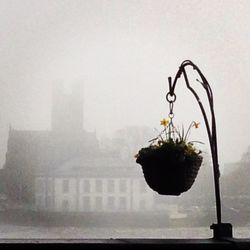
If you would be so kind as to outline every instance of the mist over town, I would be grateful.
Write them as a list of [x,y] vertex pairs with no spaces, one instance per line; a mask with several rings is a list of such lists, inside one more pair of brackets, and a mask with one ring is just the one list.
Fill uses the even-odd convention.
[[[215,221],[215,199],[211,155],[205,123],[196,100],[187,89],[183,77],[178,83],[174,108],[174,123],[187,128],[191,121],[199,122],[199,129],[191,129],[190,140],[198,140],[204,159],[193,188],[179,196],[163,196],[152,190],[145,182],[141,166],[135,162],[135,156],[142,147],[148,146],[151,139],[158,135],[162,128],[160,121],[164,118],[169,119],[169,105],[166,100],[169,76],[174,77],[182,61],[189,59],[198,65],[210,83],[214,96],[214,106],[217,124],[218,156],[221,173],[222,210],[224,220],[233,223],[236,227],[235,234],[241,237],[249,236],[249,208],[250,144],[249,123],[250,73],[249,69],[250,61],[247,52],[249,45],[249,15],[250,3],[246,1],[211,1],[115,0],[77,0],[33,1],[1,0],[0,5],[0,64],[1,68],[0,83],[0,181],[0,238],[57,238],[151,237],[209,237],[212,233],[206,228]],[[199,89],[196,72],[189,70],[190,80],[208,109],[208,104],[203,88]]]

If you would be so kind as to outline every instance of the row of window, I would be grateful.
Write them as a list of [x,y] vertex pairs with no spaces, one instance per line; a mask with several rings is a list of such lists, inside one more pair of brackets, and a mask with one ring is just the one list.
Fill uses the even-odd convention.
[[[103,192],[103,180],[98,179],[96,180],[95,181],[95,191],[98,192]],[[90,180],[84,180],[83,185],[83,192],[89,193],[90,192],[91,184]],[[107,191],[110,192],[114,192],[115,188],[115,184],[114,180],[110,179],[112,180],[108,180],[107,185]],[[126,180],[120,180],[119,185],[120,192],[124,192],[123,193],[127,191]],[[65,193],[69,192],[69,180],[65,179],[64,181],[63,179],[63,185],[62,183],[63,188],[62,189],[63,193]]]
[[[104,199],[103,201],[102,197],[95,197],[95,208],[98,210],[102,210],[104,207]],[[88,211],[89,210],[91,209],[91,198],[87,196],[85,197],[83,197],[83,209]],[[126,209],[127,207],[127,201],[126,197],[119,197],[118,202],[118,209]],[[107,208],[113,210],[111,209],[115,209],[115,201],[116,201],[115,197],[111,197],[113,196],[107,198]]]
[[[108,197],[106,207],[104,207],[104,199],[103,201],[102,197],[95,197],[94,210],[101,211],[105,209],[103,208],[110,210],[127,210],[128,208],[128,199],[127,201],[126,197],[119,197],[117,204],[115,203],[116,201],[115,197]],[[90,211],[94,209],[91,206],[91,198],[87,196],[86,196],[84,197],[83,198],[83,211]],[[69,210],[69,205],[70,205],[68,200],[63,200],[62,203],[62,209],[65,210]],[[146,207],[146,201],[144,200],[140,200],[139,203],[139,209],[145,209]]]
[[[103,192],[103,180],[98,180],[100,179],[96,180],[95,181],[95,191],[98,192]],[[107,181],[107,191],[110,192],[114,192],[115,190],[115,181],[111,179]],[[91,185],[90,180],[84,180],[83,185],[83,192],[89,193],[90,191]],[[120,180],[119,184],[119,188],[120,192],[126,192],[127,190],[126,180]]]
[[[111,210],[109,211],[116,210],[128,210],[131,205],[130,200],[126,197],[120,196],[122,197],[117,197],[111,196],[107,197],[107,200],[104,200],[102,196],[93,197],[87,196],[83,196],[82,199],[82,206],[81,206],[83,211],[96,211]],[[52,196],[47,196],[47,199],[45,196],[37,195],[36,198],[36,206],[41,209],[54,209],[55,205],[56,205],[54,200]],[[61,202],[61,209],[66,211],[70,210],[70,200],[64,198]],[[147,200],[143,199],[139,201],[139,209],[145,209],[146,207],[146,201]]]
[[[42,179],[37,179],[36,185],[36,189],[38,193],[43,193],[45,190],[45,181]],[[104,181],[100,179],[96,179],[94,183],[96,193],[97,192],[103,192],[104,188]],[[115,191],[115,180],[113,179],[108,179],[107,182],[107,192],[111,193]],[[64,193],[68,193],[70,189],[70,183],[69,179],[64,179],[62,182],[62,192]],[[119,191],[123,193],[127,192],[128,190],[127,181],[125,180],[120,180],[119,183]],[[82,192],[89,193],[91,189],[91,181],[89,180],[84,180],[83,183],[83,188]],[[46,182],[47,190],[51,194],[53,189],[53,184],[52,180],[48,180],[47,184]],[[140,182],[140,192],[144,192],[146,191],[146,187],[143,179]]]

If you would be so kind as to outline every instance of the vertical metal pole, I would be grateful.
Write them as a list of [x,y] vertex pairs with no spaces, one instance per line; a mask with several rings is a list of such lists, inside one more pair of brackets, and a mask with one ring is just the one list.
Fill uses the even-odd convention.
[[221,200],[220,196],[219,179],[220,174],[219,173],[218,157],[217,152],[217,140],[215,132],[216,131],[215,120],[213,105],[212,99],[210,95],[208,95],[208,98],[210,106],[212,122],[212,132],[210,129],[208,121],[205,110],[197,94],[191,86],[190,86],[186,71],[183,68],[183,73],[185,81],[189,90],[193,93],[196,99],[197,100],[203,115],[205,122],[208,134],[210,144],[212,159],[213,169],[214,183],[215,191],[216,207],[217,223],[220,224],[221,222]]
[[[209,140],[211,150],[213,167],[214,181],[215,192],[216,206],[217,224],[212,224],[210,228],[214,230],[214,238],[219,239],[227,237],[232,237],[232,225],[229,223],[221,223],[221,202],[220,193],[219,176],[220,178],[218,159],[217,144],[216,125],[213,104],[213,97],[211,88],[206,79],[197,66],[190,61],[186,59],[181,65],[175,77],[173,84],[172,85],[171,77],[168,78],[169,84],[169,94],[173,97],[175,86],[179,77],[180,77],[183,73],[187,88],[192,92],[196,99],[200,107],[205,122]],[[194,70],[198,72],[203,82],[200,82],[205,89],[207,94],[208,99],[211,113],[211,130],[209,124],[203,104],[202,104],[198,95],[192,87],[190,86],[186,71],[185,70],[185,66],[192,66]]]

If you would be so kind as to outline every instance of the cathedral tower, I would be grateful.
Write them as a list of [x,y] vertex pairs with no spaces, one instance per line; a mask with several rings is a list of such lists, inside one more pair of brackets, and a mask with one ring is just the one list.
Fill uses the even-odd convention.
[[53,96],[52,104],[51,121],[52,131],[57,132],[78,132],[83,130],[83,82],[74,82],[71,87],[70,91],[66,92],[65,86],[60,82],[56,82],[53,87],[53,93],[52,98]]

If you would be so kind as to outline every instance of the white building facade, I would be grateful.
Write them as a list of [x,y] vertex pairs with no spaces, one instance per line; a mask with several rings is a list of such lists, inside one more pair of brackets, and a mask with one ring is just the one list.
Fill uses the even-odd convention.
[[152,211],[154,208],[154,193],[147,185],[144,179],[145,178],[128,176],[122,177],[99,176],[95,177],[93,175],[88,177],[74,176],[37,176],[35,179],[35,206],[37,210],[59,211],[80,212],[98,212],[129,211]]

